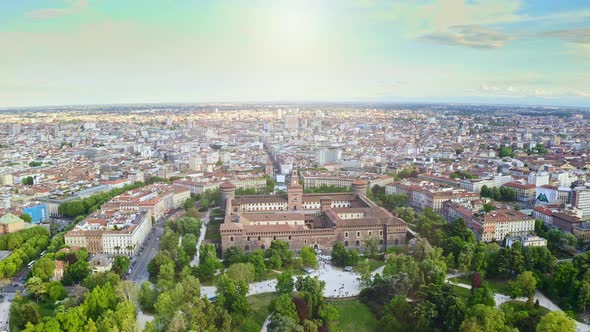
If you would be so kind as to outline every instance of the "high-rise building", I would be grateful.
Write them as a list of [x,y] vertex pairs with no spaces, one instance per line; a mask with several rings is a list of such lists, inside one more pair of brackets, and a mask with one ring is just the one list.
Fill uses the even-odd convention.
[[573,189],[572,196],[572,205],[578,209],[582,210],[582,219],[586,220],[590,218],[590,188],[584,187],[579,187]]
[[320,148],[315,151],[315,161],[320,165],[322,165],[326,163],[332,163],[340,160],[341,158],[341,150],[336,148]]
[[294,130],[298,129],[299,124],[297,115],[293,114],[287,114],[285,117],[285,128],[289,130]]

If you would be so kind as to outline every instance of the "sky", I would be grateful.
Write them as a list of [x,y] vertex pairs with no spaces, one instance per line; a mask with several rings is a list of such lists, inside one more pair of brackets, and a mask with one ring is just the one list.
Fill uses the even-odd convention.
[[590,0],[537,0],[531,1],[497,0],[490,1],[430,0],[399,1],[395,0],[229,0],[167,1],[145,0],[0,0],[0,107],[90,104],[196,102],[374,102],[455,102],[590,106]]

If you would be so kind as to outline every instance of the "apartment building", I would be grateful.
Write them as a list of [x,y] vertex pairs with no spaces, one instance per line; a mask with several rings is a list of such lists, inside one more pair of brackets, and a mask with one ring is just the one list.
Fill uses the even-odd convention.
[[525,235],[534,231],[535,223],[535,219],[518,211],[511,209],[499,209],[491,212],[482,214],[473,218],[470,227],[479,239],[485,242],[501,241],[507,236]]
[[74,229],[64,235],[65,244],[74,247],[84,247],[88,249],[89,253],[96,254],[131,255],[136,254],[151,230],[152,226],[151,215],[151,210],[137,212],[126,209],[101,212],[95,212],[77,224]]

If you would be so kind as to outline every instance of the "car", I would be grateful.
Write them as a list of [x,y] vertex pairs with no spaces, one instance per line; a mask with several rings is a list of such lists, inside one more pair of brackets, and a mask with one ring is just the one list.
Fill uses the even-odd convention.
[[353,271],[353,267],[351,266],[346,266],[345,268],[344,266],[344,271],[348,272],[352,272]]

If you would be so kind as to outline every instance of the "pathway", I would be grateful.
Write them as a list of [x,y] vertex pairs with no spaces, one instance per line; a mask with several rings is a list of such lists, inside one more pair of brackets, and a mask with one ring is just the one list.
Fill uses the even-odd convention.
[[197,250],[195,255],[193,259],[190,263],[190,266],[194,266],[199,264],[200,252],[200,246],[205,237],[207,229],[207,225],[209,221],[210,215],[210,214],[213,209],[209,209],[203,218],[201,218],[201,230],[199,238],[197,242]]
[[[329,256],[318,256],[319,268],[308,274],[313,277],[317,277],[321,280],[326,282],[326,286],[323,295],[331,298],[355,296],[360,294],[361,288],[359,280],[360,274],[353,272],[347,272],[340,268],[332,266],[330,262]],[[248,296],[263,293],[275,292],[276,283],[276,279],[268,280],[249,284],[249,289]],[[201,295],[210,298],[215,296],[216,286],[202,286],[201,291]],[[372,274],[383,273],[384,265],[372,272]]]
[[[537,290],[534,296],[534,300],[539,300],[539,305],[548,309],[552,311],[557,311],[562,310],[543,294]],[[520,297],[513,299],[509,296],[503,294],[495,293],[494,297],[496,304],[498,307],[502,304],[509,301],[514,300],[526,302],[528,298]],[[577,331],[582,332],[586,332],[590,331],[590,325],[580,322],[576,321],[577,327]],[[447,279],[447,282],[460,287],[464,288],[471,289],[471,286],[466,284],[454,282]],[[450,275],[446,278],[452,278]]]

